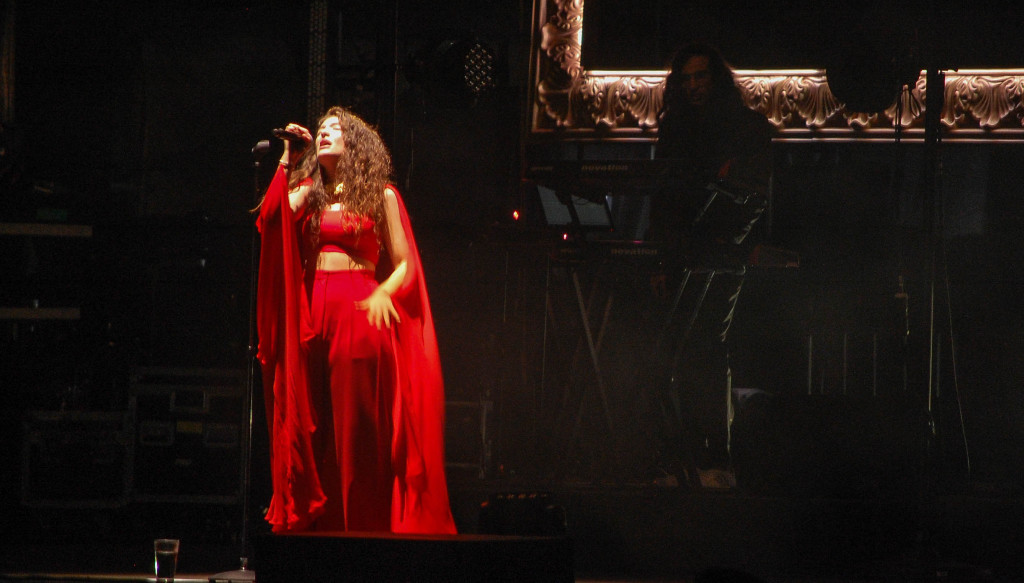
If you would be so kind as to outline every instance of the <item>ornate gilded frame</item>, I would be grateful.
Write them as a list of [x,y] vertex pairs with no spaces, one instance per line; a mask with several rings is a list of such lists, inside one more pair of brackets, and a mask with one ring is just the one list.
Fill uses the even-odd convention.
[[[581,65],[584,0],[536,0],[534,40],[531,49],[530,133],[533,140],[551,139],[625,141],[653,141],[666,71],[587,71]],[[926,81],[923,73],[888,110],[875,114],[850,114],[830,91],[823,70],[737,70],[735,76],[749,106],[765,115],[777,127],[779,141],[833,140],[838,141],[893,140],[898,125],[905,140],[923,140]],[[967,142],[1024,141],[1024,69],[947,71],[945,75],[945,107],[941,118],[944,130],[943,139]]]

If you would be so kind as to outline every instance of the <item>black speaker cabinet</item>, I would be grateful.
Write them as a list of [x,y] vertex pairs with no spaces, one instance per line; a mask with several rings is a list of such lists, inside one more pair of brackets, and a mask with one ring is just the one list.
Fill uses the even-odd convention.
[[492,437],[489,432],[489,421],[494,402],[482,399],[477,401],[446,401],[445,450],[446,467],[450,475],[456,472],[467,477],[482,478],[486,477],[491,461]]
[[135,457],[133,471],[133,500],[155,502],[236,503],[241,497],[243,462],[241,451],[247,414],[244,410],[246,385],[244,371],[211,369],[147,368],[134,370],[131,377],[132,406],[135,418]]
[[509,492],[492,494],[480,507],[479,520],[479,531],[486,534],[507,535],[561,536],[567,534],[567,520],[565,508],[555,503],[553,495],[548,492]]

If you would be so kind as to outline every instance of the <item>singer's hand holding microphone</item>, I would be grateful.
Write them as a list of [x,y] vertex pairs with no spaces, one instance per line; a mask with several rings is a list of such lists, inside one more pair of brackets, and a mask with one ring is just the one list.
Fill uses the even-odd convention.
[[285,128],[278,128],[273,130],[272,134],[283,141],[284,149],[280,162],[290,168],[294,168],[303,154],[312,142],[312,137],[309,131],[304,127],[290,122]]

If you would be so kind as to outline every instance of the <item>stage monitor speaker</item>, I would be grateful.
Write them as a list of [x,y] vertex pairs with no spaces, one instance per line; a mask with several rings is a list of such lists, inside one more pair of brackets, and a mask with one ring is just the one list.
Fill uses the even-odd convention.
[[254,569],[260,583],[333,583],[337,581],[352,581],[440,583],[523,583],[570,583],[574,581],[571,541],[565,537],[517,537],[470,535],[409,535],[333,533],[302,535],[262,535],[255,539]]
[[493,494],[480,507],[478,531],[485,534],[508,535],[558,536],[567,534],[566,510],[555,503],[550,492],[514,492]]

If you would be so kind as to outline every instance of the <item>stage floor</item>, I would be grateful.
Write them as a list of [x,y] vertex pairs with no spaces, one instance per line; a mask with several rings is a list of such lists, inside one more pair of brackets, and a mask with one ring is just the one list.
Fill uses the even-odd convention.
[[[784,577],[759,577],[741,572],[723,573],[716,579],[705,573],[699,581],[696,576],[670,578],[658,577],[575,577],[575,583],[840,583],[933,582],[937,583],[956,582],[995,582],[1016,583],[1022,579],[1005,578],[1001,575],[968,566],[953,565],[937,567],[933,569],[895,570],[890,573],[855,578],[811,575]],[[155,583],[153,576],[103,573],[39,573],[0,573],[0,581],[7,583]],[[189,573],[175,577],[175,583],[209,583],[213,573]]]
[[[923,495],[916,492],[875,497],[755,496],[736,491],[645,485],[575,484],[501,480],[454,480],[451,485],[452,508],[461,533],[477,533],[481,504],[502,493],[544,494],[546,502],[564,512],[567,536],[572,542],[571,561],[574,580],[581,583],[690,582],[708,569],[728,569],[758,577],[751,581],[846,583],[885,581],[1024,581],[1020,550],[1024,545],[1024,497],[1017,491],[989,490]],[[203,510],[180,504],[162,510],[147,508],[144,520],[130,507],[118,511],[51,509],[41,512],[20,509],[11,517],[0,553],[0,581],[153,581],[145,576],[152,564],[151,539],[171,532],[182,539],[179,582],[208,581],[208,575],[237,568],[239,547],[230,522],[197,517]],[[536,525],[529,508],[519,507],[506,525]],[[180,521],[176,527],[152,527],[157,518]]]

